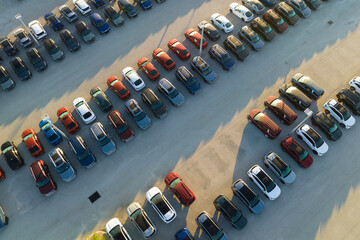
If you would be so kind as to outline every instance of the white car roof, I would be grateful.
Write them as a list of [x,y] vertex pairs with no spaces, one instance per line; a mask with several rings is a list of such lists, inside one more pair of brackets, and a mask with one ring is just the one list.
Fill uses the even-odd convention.
[[121,229],[122,225],[118,218],[113,218],[107,222],[105,226],[106,233],[107,231],[108,233],[115,227],[119,225]]
[[44,31],[44,30],[39,21],[35,20],[29,23],[29,26],[35,33],[39,33]]
[[76,108],[76,104],[77,104],[82,101],[86,102],[85,101],[85,99],[81,97],[79,97],[73,100],[73,104],[74,108]]
[[150,189],[149,189],[146,194],[146,197],[149,202],[150,202],[150,201],[155,195],[159,193],[161,194],[161,192],[159,188],[155,187],[154,187]]
[[77,5],[79,8],[84,9],[90,6],[83,0],[73,0],[73,3]]
[[251,10],[248,9],[248,8],[242,5],[238,4],[236,7],[236,9],[240,10],[241,12],[245,13]]

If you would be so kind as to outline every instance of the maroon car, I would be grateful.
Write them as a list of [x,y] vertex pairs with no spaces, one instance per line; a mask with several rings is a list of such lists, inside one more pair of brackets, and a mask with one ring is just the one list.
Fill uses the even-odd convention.
[[48,169],[48,166],[41,160],[40,160],[33,162],[30,166],[30,170],[38,188],[41,194],[48,197],[54,193],[56,192],[57,186],[56,188],[56,183],[54,182]]
[[177,173],[171,172],[165,178],[165,182],[169,189],[174,193],[181,203],[182,204],[186,207],[187,207],[195,201],[195,196],[194,194],[181,179]]
[[308,168],[313,162],[313,158],[311,156],[301,144],[291,137],[286,137],[280,144],[281,148],[289,154],[298,164],[304,168]]
[[286,124],[289,125],[294,122],[297,118],[297,114],[286,104],[281,100],[274,96],[269,96],[264,103],[265,107],[269,109],[272,112],[279,118],[281,122]]
[[176,39],[173,39],[169,41],[168,44],[169,49],[175,53],[181,60],[185,60],[189,59],[191,55],[190,53],[185,46]]
[[281,33],[285,32],[288,27],[288,25],[278,13],[271,9],[268,10],[268,11],[264,13],[263,18],[263,19],[271,25],[276,31],[276,32]]
[[110,112],[107,117],[108,120],[111,125],[116,129],[117,133],[122,141],[124,142],[128,142],[132,140],[134,137],[134,133],[130,126],[125,122],[121,116],[121,114],[116,110],[111,112]]
[[278,135],[280,134],[281,130],[281,128],[267,116],[264,113],[257,109],[255,109],[251,111],[247,117],[250,123],[252,123],[256,125],[265,135],[265,137],[269,137],[269,138],[273,139]]

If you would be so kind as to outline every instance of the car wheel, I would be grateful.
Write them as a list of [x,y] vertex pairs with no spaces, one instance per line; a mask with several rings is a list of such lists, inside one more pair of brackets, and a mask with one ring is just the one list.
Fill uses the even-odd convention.
[[284,184],[286,183],[281,179],[280,178],[280,182]]
[[298,138],[302,140],[303,139],[302,136],[298,135]]
[[252,122],[249,118],[248,122],[249,120],[249,123],[253,123]]
[[317,155],[318,155],[318,152],[315,150],[313,150],[313,153]]
[[267,199],[270,199],[268,195],[264,194]]
[[264,165],[268,168],[269,168],[268,164],[264,163]]
[[284,124],[285,123],[284,120],[281,119],[280,122]]
[[351,86],[350,89],[351,91],[355,91],[355,88]]
[[269,106],[265,105],[265,108],[268,109],[268,107]]
[[223,32],[225,33],[225,30],[223,28],[222,31]]
[[214,22],[215,21],[211,20],[211,23],[214,24]]
[[325,109],[325,113],[328,114],[330,113],[329,110]]
[[346,127],[344,123],[340,123],[340,126],[344,128]]
[[268,138],[270,137],[266,134],[263,135],[267,138]]
[[233,10],[231,9],[229,9],[230,13],[233,13]]

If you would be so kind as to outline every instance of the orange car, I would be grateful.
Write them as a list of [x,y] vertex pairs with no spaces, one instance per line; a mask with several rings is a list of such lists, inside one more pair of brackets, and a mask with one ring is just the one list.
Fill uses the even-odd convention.
[[0,181],[4,179],[5,177],[5,173],[1,167],[0,168]]
[[255,109],[251,111],[247,117],[250,123],[252,123],[258,127],[265,135],[265,137],[270,137],[268,138],[273,139],[279,135],[281,131],[281,128],[266,115],[258,109]]
[[269,109],[279,118],[281,122],[286,124],[289,125],[297,119],[297,114],[285,103],[281,100],[274,96],[269,96],[264,103],[265,107]]
[[172,58],[160,48],[158,48],[153,51],[153,56],[155,59],[157,61],[168,71],[174,68],[175,68],[176,65]]
[[173,39],[169,41],[168,44],[169,49],[175,53],[180,59],[185,61],[185,60],[189,59],[191,55],[190,53],[185,46],[176,39]]
[[25,144],[28,150],[33,157],[37,157],[44,153],[44,149],[41,144],[40,141],[37,136],[33,129],[26,129],[22,134],[23,141]]
[[57,115],[65,127],[67,131],[71,134],[75,133],[75,132],[79,131],[80,127],[79,125],[71,113],[66,107],[62,107],[57,111]]
[[138,66],[147,76],[151,81],[155,81],[155,80],[159,79],[160,75],[160,74],[150,61],[146,58],[144,57],[138,60]]
[[122,83],[116,76],[113,76],[107,79],[107,83],[108,87],[112,89],[118,96],[119,98],[123,100],[124,100],[131,96],[130,92]]
[[[201,36],[201,34],[194,29],[193,28],[189,28],[185,33],[185,37],[191,41],[197,48],[200,48]],[[202,48],[206,48],[206,47],[208,44],[207,40],[203,37]]]

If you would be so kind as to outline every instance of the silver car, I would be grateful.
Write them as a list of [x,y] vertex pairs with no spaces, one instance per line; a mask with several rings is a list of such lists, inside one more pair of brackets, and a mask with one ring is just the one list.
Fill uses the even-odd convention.
[[259,37],[257,33],[256,33],[250,28],[248,26],[244,26],[239,30],[238,34],[241,39],[251,46],[253,50],[259,51],[260,50],[264,47],[264,43]]
[[294,182],[296,178],[296,175],[284,161],[274,152],[270,152],[264,156],[264,163],[267,168],[271,169],[274,174],[278,177],[283,184],[290,184]]
[[57,172],[63,180],[68,182],[75,178],[76,174],[76,171],[72,166],[66,157],[63,151],[59,148],[55,148],[50,151],[48,155],[52,164],[53,164]]
[[166,78],[162,78],[158,83],[157,86],[158,90],[165,96],[170,100],[173,105],[178,107],[182,105],[183,104],[185,100],[184,96],[180,93],[180,91],[173,86]]
[[251,11],[254,13],[258,14],[262,14],[265,10],[265,8],[263,4],[258,0],[242,0],[242,4],[246,7]]
[[311,11],[309,7],[307,6],[303,0],[286,0],[286,3],[291,6],[300,17],[304,18],[308,17],[311,13]]
[[97,123],[92,124],[90,128],[90,132],[91,131],[93,136],[96,140],[99,147],[100,147],[104,154],[109,155],[110,155],[116,151],[116,146],[115,144],[109,135],[108,135],[103,126],[100,122],[95,122]]
[[151,126],[151,121],[147,114],[144,112],[138,104],[136,100],[132,99],[131,99],[126,102],[125,101],[125,106],[126,110],[131,116],[135,121],[140,129],[146,129]]

